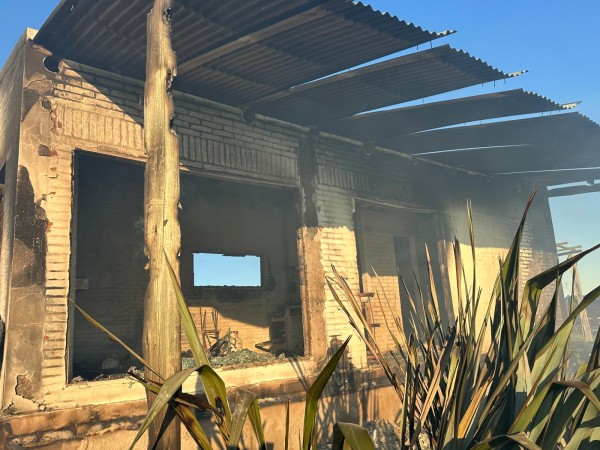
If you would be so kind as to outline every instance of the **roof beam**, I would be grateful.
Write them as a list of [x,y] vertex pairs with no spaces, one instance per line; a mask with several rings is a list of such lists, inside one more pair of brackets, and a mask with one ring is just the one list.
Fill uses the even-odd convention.
[[[521,72],[507,74],[498,70],[464,52],[454,49],[447,44],[431,49],[397,57],[391,59],[342,72],[313,81],[276,92],[255,100],[245,106],[249,109],[257,109],[268,103],[287,97],[305,93],[309,94],[313,90],[348,80],[355,79],[364,84],[380,90],[389,92],[391,97],[397,96],[389,86],[368,80],[370,76],[376,76],[387,71],[394,71],[398,74],[404,71],[407,75],[414,76],[414,66],[421,64],[435,64],[449,66],[455,73],[448,76],[456,76],[456,74],[471,76],[461,65],[454,62],[447,63],[446,58],[474,62],[494,72],[498,75],[482,82],[518,76]],[[415,97],[399,99],[393,103],[399,103],[415,99]],[[457,89],[457,86],[446,90],[447,91]],[[472,83],[459,87],[464,87],[477,83]],[[433,95],[441,92],[435,92],[427,95]],[[352,111],[353,114],[363,111]]]
[[194,68],[195,66],[202,65],[243,48],[269,38],[288,29],[304,24],[326,14],[326,12],[323,8],[337,0],[315,0],[300,8],[294,9],[275,19],[260,25],[249,31],[233,36],[230,41],[186,60],[179,64],[179,69],[181,72]]
[[575,195],[596,192],[600,192],[600,183],[593,184],[585,185],[562,187],[552,189],[548,189],[548,197],[555,197]]
[[269,95],[255,100],[250,104],[245,106],[252,108],[258,105],[301,93],[315,88],[334,83],[341,80],[359,77],[362,75],[378,71],[409,64],[422,59],[426,58],[430,55],[450,48],[448,44],[443,46],[437,47],[432,49],[390,59],[385,61],[346,71],[303,84],[279,91]]

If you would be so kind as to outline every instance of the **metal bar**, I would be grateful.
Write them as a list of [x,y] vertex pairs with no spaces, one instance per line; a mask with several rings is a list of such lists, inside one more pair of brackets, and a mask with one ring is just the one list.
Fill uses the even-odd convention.
[[600,192],[600,183],[596,183],[596,184],[576,186],[572,186],[556,188],[548,190],[548,197],[556,197],[574,195],[596,192]]

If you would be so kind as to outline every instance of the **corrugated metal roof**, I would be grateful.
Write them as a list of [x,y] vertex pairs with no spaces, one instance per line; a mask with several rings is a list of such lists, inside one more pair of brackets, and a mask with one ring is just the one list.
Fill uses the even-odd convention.
[[[333,73],[445,36],[451,32],[433,33],[389,15],[380,13],[363,4],[345,0],[178,0],[173,7],[173,46],[179,61],[175,89],[214,100],[235,105]],[[145,71],[146,15],[152,5],[152,0],[68,0],[62,2],[37,35],[36,41],[61,56],[86,64],[141,79]]]
[[[542,97],[518,90],[397,109],[338,120],[363,112],[516,75],[504,73],[461,51],[443,46],[351,70],[340,72],[444,36],[452,32],[432,33],[360,3],[347,0],[177,0],[173,8],[173,45],[178,57],[179,71],[175,89],[304,125],[319,125],[324,130],[406,153],[420,153],[451,149],[476,147],[480,149],[426,155],[431,159],[489,174],[511,173],[544,169],[539,180],[576,180],[591,173],[579,169],[600,166],[598,159],[599,126],[580,116],[565,114],[557,116],[413,133],[470,121],[561,109],[558,105]],[[59,56],[139,79],[145,77],[146,17],[153,0],[63,0],[34,39]]]
[[569,143],[540,145],[536,144],[521,144],[513,146],[506,146],[482,148],[440,153],[427,155],[426,159],[469,170],[491,175],[529,171],[538,171],[561,170],[600,167],[600,147],[588,143],[575,142]]
[[337,121],[322,125],[321,129],[330,133],[349,137],[356,140],[376,143],[381,142],[391,137],[402,135],[474,121],[552,111],[562,110],[563,106],[537,94],[518,89],[424,104],[357,115]]
[[250,103],[248,107],[255,111],[305,125],[315,125],[354,114],[487,82],[508,78],[519,74],[511,74],[505,73],[462,51],[445,45],[431,49],[399,57],[345,72],[292,88]]
[[600,126],[586,117],[578,113],[565,113],[557,115],[463,127],[413,134],[416,140],[409,144],[405,141],[404,145],[413,145],[421,151],[444,147],[457,149],[435,153],[421,154],[424,158],[438,162],[491,175],[531,171],[553,171],[600,167]]
[[463,126],[423,132],[386,139],[380,144],[409,154],[426,154],[432,152],[443,152],[453,150],[527,144],[560,144],[576,143],[580,145],[595,142],[600,142],[600,126],[579,113],[572,112],[517,120],[511,120],[477,125]]
[[494,175],[498,178],[509,180],[513,182],[521,182],[530,185],[533,180],[539,185],[554,185],[585,181],[600,180],[600,168],[579,168],[575,169],[555,170],[544,171],[538,170],[523,172],[502,173]]

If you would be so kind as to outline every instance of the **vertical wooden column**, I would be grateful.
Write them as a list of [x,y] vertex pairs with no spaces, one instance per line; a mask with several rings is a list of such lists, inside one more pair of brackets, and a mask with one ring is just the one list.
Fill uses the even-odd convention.
[[[181,369],[180,321],[164,255],[166,254],[176,273],[179,273],[178,255],[180,248],[180,228],[178,220],[178,207],[180,191],[178,138],[171,128],[174,106],[170,90],[176,71],[176,58],[171,45],[171,11],[172,0],[155,0],[153,8],[148,16],[147,31],[147,57],[144,114],[145,147],[148,157],[145,172],[145,236],[150,276],[145,298],[143,346],[144,358],[166,378]],[[149,431],[149,449],[175,450],[180,448],[180,423],[167,412],[167,416],[159,417]],[[149,394],[148,401],[150,405],[156,396]],[[152,374],[146,371],[146,376],[152,378]]]
[[299,251],[301,271],[301,291],[303,307],[304,341],[305,352],[310,355],[313,360],[322,361],[327,355],[327,340],[324,315],[325,301],[325,275],[322,264],[321,239],[321,233],[318,221],[317,202],[317,161],[315,136],[300,139],[298,155],[298,168],[301,186],[302,200],[302,225],[299,231]]

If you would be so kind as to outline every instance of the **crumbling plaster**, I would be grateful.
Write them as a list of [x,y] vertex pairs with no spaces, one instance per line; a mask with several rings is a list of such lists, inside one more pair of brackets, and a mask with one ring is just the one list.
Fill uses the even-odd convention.
[[14,221],[14,246],[11,266],[8,323],[5,347],[2,410],[14,408],[21,410],[42,408],[45,392],[42,380],[42,368],[44,357],[43,347],[46,311],[46,299],[45,294],[46,280],[47,234],[50,226],[45,210],[49,194],[48,180],[54,170],[53,157],[45,151],[51,144],[50,132],[53,126],[47,95],[52,93],[54,75],[45,69],[43,62],[48,53],[40,49],[35,49],[30,40],[23,48],[23,83],[18,154],[17,163]]

